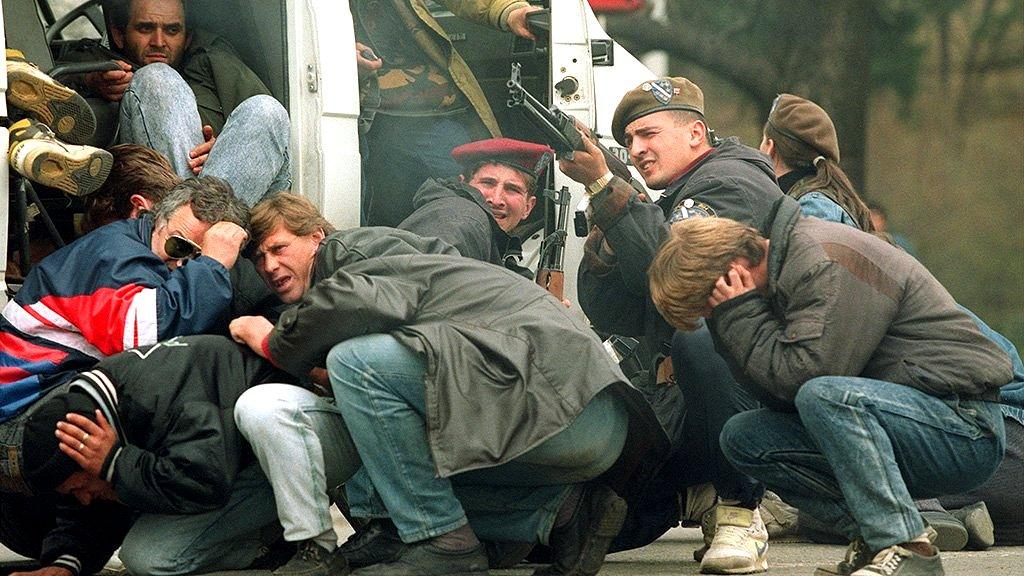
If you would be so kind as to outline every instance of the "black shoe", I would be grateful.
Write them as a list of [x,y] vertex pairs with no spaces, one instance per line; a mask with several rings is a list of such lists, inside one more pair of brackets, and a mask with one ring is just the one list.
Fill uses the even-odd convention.
[[601,485],[594,485],[587,488],[569,522],[553,530],[550,539],[550,545],[553,551],[554,561],[552,565],[535,570],[534,576],[592,576],[598,573],[602,565],[609,546],[620,530],[626,517],[626,502],[609,488]]
[[466,551],[450,551],[438,548],[425,541],[407,546],[395,561],[376,564],[362,568],[352,574],[355,576],[487,576],[487,557],[482,543]]
[[313,540],[307,540],[300,543],[294,556],[284,565],[273,571],[273,576],[347,576],[350,572],[345,557],[337,551],[331,552],[321,546]]
[[400,538],[394,524],[388,519],[372,519],[362,528],[358,530],[339,547],[339,552],[345,556],[349,566],[354,569],[379,563],[394,561],[408,547]]

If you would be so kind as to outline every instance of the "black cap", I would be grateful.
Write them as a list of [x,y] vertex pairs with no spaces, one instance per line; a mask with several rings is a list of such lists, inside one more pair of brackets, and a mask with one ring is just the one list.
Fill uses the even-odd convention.
[[78,464],[59,449],[59,441],[55,434],[57,423],[65,419],[67,413],[77,413],[94,420],[97,404],[86,393],[79,390],[73,390],[46,397],[40,401],[45,403],[37,408],[26,421],[23,442],[24,477],[29,486],[37,493],[52,491],[63,483],[75,472],[81,469]]

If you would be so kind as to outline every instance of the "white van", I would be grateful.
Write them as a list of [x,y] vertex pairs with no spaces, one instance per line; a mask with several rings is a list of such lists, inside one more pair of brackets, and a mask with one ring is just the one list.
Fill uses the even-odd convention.
[[[290,112],[293,190],[315,201],[328,219],[340,229],[360,225],[360,163],[357,130],[359,105],[356,63],[353,57],[353,24],[348,1],[336,0],[198,0],[196,26],[224,35]],[[534,0],[550,10],[549,35],[537,43],[460,20],[435,2],[427,2],[479,79],[506,136],[539,141],[538,133],[517,110],[506,107],[511,63],[521,63],[523,85],[547,106],[552,103],[603,135],[609,134],[613,111],[624,92],[655,75],[606,35],[586,0]],[[100,0],[0,0],[4,10],[0,36],[7,30],[5,44],[21,49],[46,72],[54,66],[53,57],[84,37],[106,43]],[[16,234],[20,210],[18,189],[13,187],[6,161],[0,169],[0,260],[0,305],[15,287],[4,284],[10,240],[21,241]],[[571,300],[576,301],[576,272],[582,253],[582,240],[570,231],[565,257],[565,294]],[[526,244],[525,265],[536,268],[543,209],[537,209],[537,222]],[[567,186],[572,193],[571,209],[583,198],[583,187],[554,170],[553,187]],[[625,153],[609,136],[602,142],[624,160]],[[99,112],[100,123],[117,117]],[[8,130],[0,129],[6,151]],[[0,91],[8,86],[5,77],[0,78]],[[7,115],[5,101],[0,104],[0,114]]]

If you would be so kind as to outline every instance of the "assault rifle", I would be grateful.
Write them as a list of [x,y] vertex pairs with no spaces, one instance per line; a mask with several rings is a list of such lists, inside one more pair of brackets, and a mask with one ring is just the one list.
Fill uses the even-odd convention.
[[566,227],[568,206],[570,201],[570,196],[568,188],[564,186],[559,190],[544,190],[545,199],[551,202],[555,208],[553,215],[551,210],[545,210],[545,236],[541,244],[539,263],[536,281],[542,287],[547,290],[560,301],[564,299],[564,250],[567,237]]
[[[539,129],[545,142],[555,150],[557,158],[572,160],[574,151],[585,150],[583,131],[592,135],[590,130],[579,124],[575,118],[554,106],[547,108],[521,84],[521,64],[512,62],[510,80],[506,83],[509,90],[508,107],[522,110],[527,119]],[[636,189],[638,193],[646,193],[644,187],[635,180],[626,163],[613,153],[596,138],[591,138],[601,152],[612,174],[623,179]],[[577,206],[574,221],[575,234],[579,237],[588,236],[590,226],[587,216],[590,198],[586,198]]]

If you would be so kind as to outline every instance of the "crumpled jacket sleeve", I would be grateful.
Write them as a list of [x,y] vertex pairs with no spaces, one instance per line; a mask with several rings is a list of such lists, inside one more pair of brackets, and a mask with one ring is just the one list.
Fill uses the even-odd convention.
[[77,574],[93,574],[99,571],[119,546],[134,520],[132,510],[113,502],[98,501],[84,507],[70,497],[64,497],[56,507],[56,525],[43,539],[39,561],[45,566],[56,565],[70,569],[77,563],[81,563]]
[[[714,308],[709,324],[717,348],[747,380],[776,398],[791,404],[802,385],[812,378],[825,375],[859,375],[884,336],[889,323],[881,319],[895,315],[896,302],[883,307],[870,287],[852,276],[837,263],[824,262],[808,271],[795,283],[782,319],[776,316],[765,297],[755,291],[732,299]],[[859,309],[859,302],[874,302],[876,306],[870,315]]]
[[299,304],[283,313],[270,335],[268,346],[272,362],[296,376],[303,377],[314,367],[323,366],[326,355],[333,346],[347,339],[367,334],[386,333],[408,323],[415,315],[425,289],[419,284],[396,277],[384,277],[358,271],[367,267],[365,261],[351,266],[351,270],[340,269],[311,288]]
[[455,15],[471,21],[503,30],[507,29],[507,23],[508,13],[517,8],[528,6],[530,4],[523,0],[440,0]]

